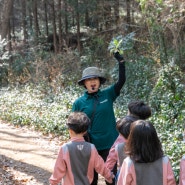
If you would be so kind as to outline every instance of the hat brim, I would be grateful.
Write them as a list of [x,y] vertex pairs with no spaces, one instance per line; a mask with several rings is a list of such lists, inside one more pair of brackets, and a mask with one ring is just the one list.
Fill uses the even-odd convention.
[[83,77],[80,81],[79,79],[78,84],[80,85],[84,85],[84,80],[91,78],[96,78],[97,76],[100,80],[100,84],[104,84],[106,80],[106,78],[95,75],[90,75],[88,76]]

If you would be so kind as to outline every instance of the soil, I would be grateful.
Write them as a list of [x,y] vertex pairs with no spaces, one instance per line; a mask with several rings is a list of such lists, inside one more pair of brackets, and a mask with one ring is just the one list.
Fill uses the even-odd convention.
[[[46,136],[29,128],[25,127],[16,127],[11,124],[1,121],[0,122],[0,185],[49,185],[48,179],[51,176],[55,161],[60,147],[65,141],[62,141],[58,138],[54,138],[51,136]],[[104,179],[100,176],[98,185],[105,185]]]

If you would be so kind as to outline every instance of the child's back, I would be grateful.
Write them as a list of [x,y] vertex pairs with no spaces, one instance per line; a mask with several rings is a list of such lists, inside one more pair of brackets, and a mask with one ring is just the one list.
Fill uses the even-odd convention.
[[113,146],[112,146],[106,161],[106,164],[109,169],[112,170],[115,164],[117,163],[118,167],[118,170],[122,163],[122,162],[126,156],[124,152],[124,147],[130,132],[130,126],[133,121],[138,120],[135,117],[131,116],[126,116],[123,118],[118,122],[117,121],[117,126],[116,126],[118,131],[120,135],[115,142]]
[[[86,175],[83,174],[87,174],[88,170],[88,167],[91,155],[91,144],[86,142],[78,142],[72,141],[74,142],[70,142],[63,146],[63,148],[66,153],[69,152],[69,155],[70,165],[75,183],[76,184],[89,184],[89,181]],[[83,159],[83,163],[81,160],[78,159]]]
[[175,179],[174,176],[170,162],[169,158],[166,156],[164,156],[153,162],[149,163],[137,163],[135,162],[129,157],[126,158],[121,168],[120,174],[117,185],[176,185]]
[[110,170],[106,169],[103,159],[99,155],[94,145],[85,141],[83,137],[84,134],[87,130],[88,126],[90,122],[89,118],[84,113],[76,112],[72,112],[69,117],[67,125],[69,129],[70,137],[71,137],[70,141],[62,145],[60,150],[55,164],[54,171],[52,175],[49,180],[51,185],[56,185],[62,180],[62,185],[90,185],[93,179],[94,175],[94,170],[106,178],[107,181],[111,183],[113,176]]
[[132,123],[130,134],[125,148],[125,152],[128,156],[123,162],[118,179],[117,185],[176,185],[175,179],[171,165],[168,157],[163,155],[163,152],[161,144],[154,127],[149,121],[139,120]]
[[145,103],[143,102],[145,101],[138,100],[134,100],[136,101],[131,101],[128,105],[128,115],[124,117],[118,121],[116,126],[119,133],[119,135],[110,150],[106,162],[107,167],[111,170],[112,170],[115,164],[118,163],[118,169],[122,164],[123,159],[126,157],[126,156],[124,152],[124,146],[127,139],[129,135],[130,131],[130,127],[131,123],[139,119],[147,119],[152,115],[150,106]]

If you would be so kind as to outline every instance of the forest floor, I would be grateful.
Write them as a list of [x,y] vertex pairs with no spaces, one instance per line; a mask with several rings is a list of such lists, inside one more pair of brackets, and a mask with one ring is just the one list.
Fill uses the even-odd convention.
[[[48,179],[51,176],[55,161],[60,147],[64,141],[60,141],[58,138],[54,138],[50,136],[46,136],[29,128],[25,127],[16,127],[8,123],[0,121],[0,185],[49,185]],[[100,176],[99,185],[105,185],[104,179]]]

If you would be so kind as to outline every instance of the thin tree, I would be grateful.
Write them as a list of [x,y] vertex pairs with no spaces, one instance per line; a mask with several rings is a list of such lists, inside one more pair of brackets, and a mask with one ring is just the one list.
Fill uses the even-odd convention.
[[90,26],[89,19],[89,10],[88,6],[85,10],[85,26]]
[[4,3],[2,17],[1,32],[1,39],[3,39],[7,37],[8,33],[10,33],[10,19],[13,7],[14,0],[8,0],[4,1]]
[[26,43],[28,38],[27,27],[27,23],[26,16],[27,18],[26,5],[26,0],[21,0],[21,2],[22,8],[21,6],[22,10],[21,8],[22,12],[22,21],[23,35],[23,39],[24,37],[23,42]]
[[57,37],[56,22],[55,7],[55,0],[52,0],[51,3],[52,15],[52,19],[53,33],[53,38],[54,48],[54,52],[57,53],[58,51]]
[[127,13],[126,20],[128,27],[128,32],[131,32],[132,31],[131,22],[131,0],[126,0],[126,7]]
[[105,2],[104,2],[103,6],[104,14],[103,14],[105,22],[105,28],[106,30],[110,29],[111,25],[111,20],[112,22],[111,17],[112,17],[111,10],[111,6],[112,2],[110,0]]
[[58,26],[59,40],[59,48],[58,46],[59,53],[61,51],[63,43],[62,42],[62,23],[61,16],[62,18],[61,11],[61,0],[58,0],[57,16],[58,22]]
[[28,17],[29,21],[28,22],[28,27],[31,33],[33,32],[33,21],[32,8],[32,0],[28,0],[27,2],[28,12]]
[[48,26],[48,5],[47,0],[44,0],[44,15],[45,27],[45,31],[47,37],[49,33],[48,29],[49,31]]
[[34,25],[34,31],[35,41],[37,44],[38,37],[40,34],[39,26],[38,19],[37,3],[37,0],[33,0],[33,11]]
[[80,19],[79,6],[79,2],[80,1],[76,0],[76,4],[77,2],[76,7],[76,16],[77,30],[77,46],[79,53],[81,51],[80,40]]
[[119,24],[119,17],[120,19],[119,14],[119,0],[115,0],[114,5],[114,13],[116,26],[117,28]]
[[67,0],[64,0],[64,8],[65,22],[64,20],[65,24],[65,34],[68,35],[68,7]]

